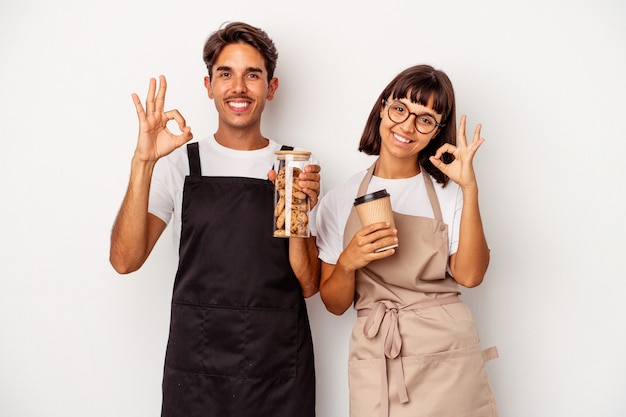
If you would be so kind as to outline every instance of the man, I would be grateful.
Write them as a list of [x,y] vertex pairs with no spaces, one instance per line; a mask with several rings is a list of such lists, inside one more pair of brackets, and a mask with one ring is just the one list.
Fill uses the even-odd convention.
[[[139,120],[139,138],[132,162],[128,189],[112,231],[110,261],[118,273],[130,273],[141,267],[172,217],[173,228],[180,241],[178,269],[174,284],[170,330],[164,369],[162,416],[198,416],[315,416],[315,382],[312,341],[304,298],[316,294],[319,288],[320,267],[315,238],[273,238],[272,230],[273,204],[274,152],[282,147],[261,135],[261,117],[266,101],[272,101],[279,84],[274,76],[277,54],[274,44],[263,30],[235,21],[214,32],[204,45],[204,59],[209,72],[203,83],[219,114],[218,127],[213,137],[183,146],[192,139],[191,129],[177,110],[164,111],[166,79],[160,75],[158,90],[156,80],[150,80],[145,110],[136,94],[132,94]],[[300,177],[300,185],[314,207],[317,203],[320,187],[319,165],[307,165]],[[177,123],[181,133],[175,136],[166,125],[171,119]]]

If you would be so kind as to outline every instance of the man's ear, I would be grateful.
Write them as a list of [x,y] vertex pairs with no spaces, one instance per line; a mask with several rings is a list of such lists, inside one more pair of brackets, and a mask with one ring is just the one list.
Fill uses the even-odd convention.
[[267,100],[271,101],[274,97],[275,93],[279,86],[279,82],[278,78],[275,77],[270,80],[266,97]]
[[215,98],[214,97],[212,90],[210,77],[209,76],[205,76],[204,79],[204,85],[207,90],[208,96],[211,99]]

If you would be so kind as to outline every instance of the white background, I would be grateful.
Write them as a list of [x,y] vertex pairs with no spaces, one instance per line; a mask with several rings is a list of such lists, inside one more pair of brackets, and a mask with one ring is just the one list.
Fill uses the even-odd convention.
[[[175,264],[175,249],[168,230],[141,271],[119,277],[108,264],[109,231],[125,191],[138,128],[130,93],[145,97],[150,76],[168,76],[167,107],[180,109],[198,139],[215,132],[215,110],[203,87],[202,43],[224,21],[243,20],[265,29],[278,45],[280,89],[264,115],[263,133],[277,141],[311,149],[323,164],[323,187],[329,189],[371,162],[355,149],[366,118],[378,94],[395,74],[409,65],[428,63],[445,70],[455,84],[459,115],[466,112],[470,126],[481,123],[486,141],[476,157],[482,212],[493,259],[483,286],[463,293],[475,315],[484,347],[498,345],[501,358],[487,364],[502,417],[626,416],[626,313],[624,260],[625,144],[626,5],[622,0],[432,1],[225,1],[221,2],[141,0],[75,1],[3,0],[0,4],[0,243],[0,415],[7,417],[159,416],[163,361],[169,321],[169,303]],[[316,296],[308,300],[314,336],[318,379],[318,416],[348,416],[347,341],[355,313],[332,316]]]

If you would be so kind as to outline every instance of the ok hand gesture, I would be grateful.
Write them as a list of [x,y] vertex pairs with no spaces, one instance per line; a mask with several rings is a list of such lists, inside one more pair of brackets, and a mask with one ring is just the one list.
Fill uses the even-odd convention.
[[[164,111],[165,96],[167,85],[165,77],[162,74],[159,78],[159,88],[155,98],[156,86],[156,80],[152,77],[150,81],[145,110],[137,94],[133,93],[132,98],[135,105],[139,121],[139,133],[137,147],[134,155],[140,159],[146,161],[155,161],[171,152],[193,138],[190,127],[186,125],[186,121],[178,110],[174,110]],[[170,120],[175,120],[182,133],[179,135],[175,135],[168,129],[167,124]]]
[[[476,126],[472,142],[468,146],[466,138],[466,116],[462,114],[460,122],[459,130],[457,134],[457,146],[447,143],[443,145],[436,151],[435,155],[430,157],[430,162],[453,181],[463,188],[476,186],[476,180],[473,167],[473,159],[477,150],[485,140],[480,135],[481,127],[480,123]],[[454,161],[448,164],[444,163],[441,158],[444,153],[451,153],[454,157]]]

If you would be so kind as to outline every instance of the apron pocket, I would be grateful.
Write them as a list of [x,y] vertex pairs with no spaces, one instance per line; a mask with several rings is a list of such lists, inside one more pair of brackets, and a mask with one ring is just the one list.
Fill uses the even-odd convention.
[[[398,390],[390,366],[390,361],[387,361],[388,395],[390,415],[418,417],[441,416],[494,417],[498,416],[493,394],[484,365],[484,355],[478,343],[464,348],[438,353],[402,358],[402,362],[409,401],[403,404],[399,403]],[[354,417],[367,417],[380,415],[380,405],[382,385],[381,378],[385,377],[384,359],[349,360],[350,408],[350,415]]]
[[244,354],[242,361],[243,367],[242,371],[243,375],[251,377],[284,378],[296,376],[298,316],[298,310],[274,309],[244,309],[245,319],[244,346],[242,350]]
[[383,370],[384,363],[383,359],[369,359],[365,360],[351,360],[348,362],[349,374],[349,385],[350,417],[376,417],[380,415],[381,381],[381,374]]
[[406,383],[409,388],[409,395],[411,407],[423,410],[424,415],[456,415],[482,417],[497,416],[495,401],[484,365],[484,357],[479,343],[470,346],[450,351],[414,357],[402,358]]
[[189,305],[173,303],[169,339],[166,357],[167,366],[183,371],[217,376],[267,378],[291,377],[295,375],[296,363],[298,314],[296,310],[276,309],[254,309]]

